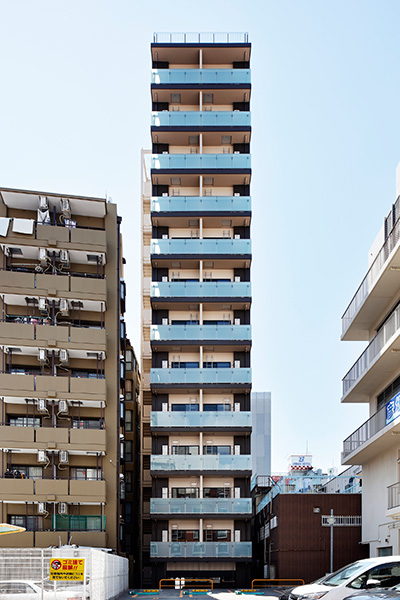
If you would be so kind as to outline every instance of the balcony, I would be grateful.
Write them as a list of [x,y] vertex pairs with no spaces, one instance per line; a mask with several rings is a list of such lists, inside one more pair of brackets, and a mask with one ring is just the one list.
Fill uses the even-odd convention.
[[167,343],[173,341],[196,343],[205,342],[236,342],[251,341],[251,325],[152,325],[150,329],[150,340],[154,343]]
[[397,395],[394,398],[381,408],[348,437],[343,441],[342,464],[362,464],[382,452],[393,446],[393,439],[391,434],[400,434],[400,412],[397,406]]
[[169,196],[167,197],[152,197],[151,202],[151,212],[156,216],[174,213],[192,215],[206,214],[217,215],[226,213],[230,215],[240,213],[251,214],[251,196]]
[[400,518],[400,482],[395,483],[395,484],[388,486],[387,491],[388,489],[388,508],[386,512],[386,517],[391,517],[397,520]]
[[247,474],[252,470],[251,455],[151,455],[150,464],[150,471],[156,474],[162,473],[183,474],[187,472],[193,473],[224,474],[236,474],[240,473]]
[[205,558],[246,558],[251,559],[252,555],[252,542],[150,542],[150,554],[151,558],[190,558],[194,559]]
[[57,531],[105,531],[106,527],[106,517],[99,515],[60,515],[52,514],[52,530]]
[[164,85],[184,85],[190,87],[200,85],[216,85],[220,86],[231,85],[244,85],[246,88],[250,86],[251,80],[251,69],[236,69],[223,68],[219,69],[152,69],[151,86]]
[[153,154],[151,157],[151,170],[155,172],[161,172],[180,173],[186,171],[194,172],[203,171],[210,174],[214,171],[227,171],[234,170],[247,173],[251,171],[251,154],[222,154]]
[[185,239],[160,239],[152,240],[151,245],[151,255],[158,258],[163,257],[201,257],[205,256],[210,257],[220,258],[236,256],[250,258],[251,254],[251,240],[247,239]]
[[382,385],[384,385],[387,379],[393,373],[397,372],[398,366],[398,354],[400,351],[400,307],[395,309],[358,359],[342,380],[343,388],[343,394],[342,401],[357,402],[369,401],[370,395]]
[[251,368],[200,368],[152,368],[150,375],[150,380],[151,386],[155,388],[161,386],[184,386],[207,387],[216,386],[220,387],[233,386],[241,386],[247,388],[251,386]]
[[252,502],[250,498],[240,498],[236,499],[226,498],[176,498],[172,499],[164,498],[152,498],[150,501],[150,515],[184,517],[196,515],[201,516],[207,516],[220,515],[232,517],[235,516],[245,516],[250,517],[252,513]]
[[155,431],[172,429],[175,431],[181,430],[183,431],[191,429],[212,430],[233,430],[241,429],[251,430],[252,425],[251,412],[219,411],[178,411],[152,411],[150,414],[150,428]]
[[342,340],[367,340],[371,326],[386,307],[398,290],[398,271],[400,267],[400,218],[395,224],[368,271],[342,317]]
[[150,293],[151,298],[158,301],[174,299],[197,299],[201,301],[213,300],[220,301],[224,300],[245,299],[248,301],[251,299],[251,282],[245,282],[213,281],[199,282],[187,281],[189,282],[172,281],[174,282],[151,282]]
[[0,340],[7,340],[7,345],[19,345],[30,346],[47,345],[51,340],[51,345],[56,348],[79,349],[87,348],[97,352],[106,351],[106,334],[105,329],[98,328],[80,327],[65,325],[40,324],[40,318],[43,323],[43,317],[28,317],[31,323],[20,323],[0,322]]
[[5,396],[32,398],[40,397],[41,398],[60,398],[68,400],[91,400],[105,403],[106,399],[106,383],[104,378],[95,379],[86,377],[76,377],[41,375],[31,374],[20,374],[0,373],[0,387]]
[[249,130],[251,125],[251,113],[244,111],[174,111],[164,111],[152,113],[151,122],[151,126],[155,131],[159,128],[177,127],[180,128],[184,127],[191,128],[216,128],[225,129],[236,128]]
[[194,43],[198,44],[202,43],[203,44],[248,44],[248,33],[242,32],[233,32],[225,33],[215,32],[195,33],[178,32],[170,33],[158,32],[153,34],[153,43],[160,44],[164,44],[168,43],[175,44],[190,44]]

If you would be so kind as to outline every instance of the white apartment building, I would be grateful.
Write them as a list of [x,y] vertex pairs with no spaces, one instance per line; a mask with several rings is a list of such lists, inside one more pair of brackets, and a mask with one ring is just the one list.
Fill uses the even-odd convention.
[[370,556],[382,556],[400,553],[399,535],[400,527],[400,475],[399,471],[400,451],[400,247],[399,239],[400,222],[400,163],[396,175],[396,201],[385,219],[382,227],[370,250],[368,271],[342,317],[342,340],[364,340],[368,342],[367,347],[343,379],[343,391],[342,402],[368,402],[370,418],[344,441],[342,464],[347,465],[358,464],[362,466],[363,489],[362,500],[362,543],[369,544]]

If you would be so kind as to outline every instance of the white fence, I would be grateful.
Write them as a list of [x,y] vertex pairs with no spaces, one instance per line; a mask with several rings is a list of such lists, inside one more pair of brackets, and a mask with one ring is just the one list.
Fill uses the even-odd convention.
[[[70,595],[83,600],[112,600],[128,589],[128,559],[101,550],[84,547],[64,546],[60,548],[0,548],[0,583],[3,584],[7,581],[30,583],[43,588],[45,599],[49,597],[50,590],[56,589],[56,593],[53,597],[61,600],[65,597]],[[50,558],[84,558],[86,569],[86,582],[56,581],[54,587],[54,582],[49,581]],[[62,594],[69,589],[72,594]]]

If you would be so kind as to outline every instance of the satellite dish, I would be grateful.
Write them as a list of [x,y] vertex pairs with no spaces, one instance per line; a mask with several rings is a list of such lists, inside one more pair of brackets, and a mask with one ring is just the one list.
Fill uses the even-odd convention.
[[15,526],[8,524],[4,523],[0,523],[0,535],[7,534],[16,533],[26,531],[26,529],[22,527]]

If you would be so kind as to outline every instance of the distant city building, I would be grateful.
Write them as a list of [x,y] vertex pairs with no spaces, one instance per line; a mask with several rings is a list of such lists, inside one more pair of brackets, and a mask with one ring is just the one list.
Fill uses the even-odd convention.
[[143,586],[154,586],[160,579],[177,577],[209,579],[225,587],[249,585],[249,567],[252,555],[250,482],[252,469],[250,444],[252,425],[250,407],[251,377],[251,248],[250,229],[251,215],[250,96],[251,92],[250,63],[251,45],[246,34],[169,34],[156,34],[151,45],[152,75],[151,153],[143,153],[142,203],[143,209],[142,378],[142,495],[141,508],[142,530],[142,562],[139,570]]
[[[331,563],[329,518],[332,510],[335,518],[333,529],[333,570],[359,559],[367,557],[366,550],[360,545],[361,533],[361,478],[350,471],[335,477],[308,469],[300,470],[291,468],[288,474],[265,477],[258,477],[253,480],[254,534],[254,577],[265,578],[293,579],[298,578],[310,582],[329,572]],[[292,456],[292,467],[296,467],[298,462],[303,463],[303,455]],[[312,463],[312,457],[308,454],[307,461]]]
[[400,481],[399,471],[400,449],[400,282],[400,164],[396,174],[396,198],[370,250],[368,258],[368,270],[342,317],[342,340],[367,341],[365,349],[343,379],[343,403],[367,403],[369,407],[369,419],[343,441],[342,463],[346,465],[358,464],[362,465],[363,485],[362,513],[363,517],[362,542],[367,545],[371,556],[383,556],[400,553],[399,533],[400,523]]
[[259,474],[271,474],[271,392],[251,392],[251,399],[252,425],[251,443],[252,455],[252,476]]

